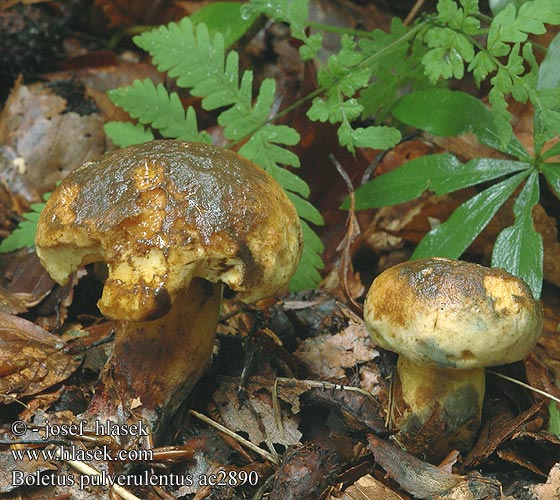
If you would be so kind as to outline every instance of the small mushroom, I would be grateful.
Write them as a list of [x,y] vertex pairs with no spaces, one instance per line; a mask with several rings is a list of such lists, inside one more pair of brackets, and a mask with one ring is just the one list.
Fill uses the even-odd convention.
[[107,277],[98,305],[103,314],[116,321],[116,334],[112,354],[103,371],[100,386],[87,412],[113,418],[132,407],[141,409],[141,414],[154,428],[161,424],[161,412],[169,415],[175,410],[203,373],[211,355],[221,303],[224,284],[247,303],[274,294],[287,285],[298,264],[302,248],[301,228],[295,208],[279,185],[261,168],[236,153],[206,144],[175,141],[154,141],[109,152],[97,161],[86,163],[72,172],[52,193],[39,219],[36,240],[37,253],[43,265],[55,281],[63,285],[77,268],[98,261],[106,262]]
[[364,308],[365,323],[373,340],[381,347],[399,354],[397,365],[398,381],[394,395],[393,423],[399,431],[395,438],[414,454],[421,454],[433,461],[441,460],[451,449],[465,451],[471,448],[480,424],[485,387],[485,367],[511,363],[523,359],[533,348],[542,330],[542,311],[525,282],[501,269],[493,269],[470,263],[442,258],[429,258],[399,264],[381,273],[374,281],[367,295]]

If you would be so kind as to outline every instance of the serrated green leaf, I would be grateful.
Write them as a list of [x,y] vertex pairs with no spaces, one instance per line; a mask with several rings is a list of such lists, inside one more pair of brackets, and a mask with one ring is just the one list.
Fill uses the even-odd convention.
[[517,9],[522,4],[529,0],[489,0],[489,6],[494,16],[495,16],[509,4],[513,4]]
[[149,78],[144,80],[135,80],[132,85],[108,91],[109,97],[116,105],[126,110],[132,117],[137,119],[143,124],[149,124],[160,132],[163,137],[192,141],[198,141],[203,140],[197,129],[196,118],[193,112],[188,118],[176,92],[169,94],[162,84],[155,85]]
[[301,218],[306,220],[317,225],[323,225],[324,221],[321,214],[313,205],[303,198],[291,192],[287,192],[288,197],[291,201],[297,210],[298,214]]
[[502,230],[495,241],[492,254],[492,267],[499,267],[523,279],[530,287],[536,300],[540,298],[543,276],[543,244],[541,235],[535,231],[533,223],[532,210],[539,200],[538,172],[529,176],[513,207],[515,221],[513,225]]
[[51,193],[44,193],[43,198],[44,202],[31,204],[30,207],[31,211],[23,214],[23,219],[18,225],[0,244],[0,253],[5,253],[14,251],[25,247],[32,248],[35,244],[35,237],[38,219]]
[[[433,135],[452,136],[473,132],[479,139],[481,143],[503,152],[519,158],[528,158],[529,154],[515,136],[511,136],[510,140],[503,148],[501,145],[500,130],[497,124],[499,119],[478,99],[466,93],[444,89],[426,89],[411,93],[401,98],[395,105],[391,111],[396,118],[406,124],[423,130]],[[461,110],[460,114],[457,110]]]
[[495,61],[491,56],[491,55],[484,51],[479,51],[481,52],[476,53],[473,59],[470,63],[468,67],[468,71],[472,71],[476,82],[479,85],[489,74],[493,72],[497,69],[497,65]]
[[154,136],[149,128],[145,128],[142,124],[135,124],[128,122],[111,121],[106,123],[103,127],[106,135],[111,139],[114,144],[120,147],[125,147],[130,145],[139,144],[153,140]]
[[[322,217],[312,205],[301,197],[308,195],[309,189],[306,183],[291,172],[282,169],[280,165],[299,166],[299,158],[282,146],[296,144],[300,137],[296,131],[286,126],[278,126],[268,123],[272,115],[275,93],[275,81],[267,78],[261,85],[257,97],[253,100],[253,77],[251,71],[245,71],[240,75],[238,54],[233,50],[226,56],[224,39],[221,33],[210,34],[205,24],[200,22],[194,29],[191,21],[186,18],[177,23],[172,23],[153,31],[144,33],[134,39],[138,46],[148,51],[159,70],[168,72],[169,76],[174,77],[178,86],[190,89],[191,94],[202,98],[202,108],[209,110],[222,109],[218,116],[218,122],[223,128],[223,135],[231,141],[242,141],[246,139],[240,152],[260,165],[279,181],[294,202],[299,215],[318,224],[322,223]],[[295,3],[279,0],[272,4],[258,0],[253,0],[252,5],[242,11],[243,16],[251,16],[260,11],[290,18],[292,25],[305,22],[307,14],[307,1]],[[169,96],[171,115],[179,118],[179,109]],[[159,120],[168,125],[169,116],[152,116],[152,120]],[[192,125],[196,115],[189,113],[183,121]],[[306,38],[302,25],[296,28],[302,37]],[[304,262],[317,264],[317,260],[307,258]],[[347,84],[351,84],[356,75],[350,75]],[[312,274],[314,268],[306,271]],[[161,123],[156,121],[154,126]]]
[[[549,185],[554,192],[556,196],[560,199],[560,163],[542,163],[539,168],[543,173]],[[558,154],[560,154],[560,148],[556,148],[559,149]]]
[[529,175],[529,171],[524,171],[510,177],[484,190],[458,207],[445,222],[432,229],[423,239],[417,247],[411,258],[418,259],[434,256],[446,257],[456,259],[463,253],[476,237],[486,226],[500,207],[513,193],[519,184]]
[[316,288],[321,279],[318,269],[322,269],[324,265],[320,256],[324,248],[322,242],[316,234],[305,221],[301,221],[304,245],[300,263],[290,283],[290,290],[296,292]]
[[329,109],[327,101],[321,97],[317,97],[313,99],[312,104],[307,113],[308,118],[313,121],[319,121],[323,123],[329,119]]
[[[420,196],[425,190],[429,190],[439,195],[445,194],[483,182],[495,179],[530,167],[528,163],[486,158],[472,160],[463,165],[454,155],[445,153],[434,155],[427,155],[408,162],[399,168],[380,176],[361,186],[354,193],[356,210],[388,206],[412,200]],[[347,199],[342,208],[348,208],[349,204]]]
[[540,149],[545,142],[560,134],[560,87],[552,89],[550,88],[541,88],[536,91],[531,100],[535,108],[534,119],[534,135],[536,147]]
[[[489,91],[489,100],[492,105],[492,112],[495,122],[495,130],[499,146],[497,149],[502,150],[506,148],[513,138],[513,131],[510,122],[512,117],[507,108],[508,108],[503,91],[501,91],[499,87],[496,86]],[[494,78],[491,80],[491,84],[496,85]]]
[[236,41],[244,35],[258,17],[256,13],[242,17],[240,12],[242,4],[238,2],[216,2],[203,6],[190,16],[190,18],[193,24],[204,23],[207,27],[211,37],[220,32],[224,38],[224,42],[226,47],[233,45]]

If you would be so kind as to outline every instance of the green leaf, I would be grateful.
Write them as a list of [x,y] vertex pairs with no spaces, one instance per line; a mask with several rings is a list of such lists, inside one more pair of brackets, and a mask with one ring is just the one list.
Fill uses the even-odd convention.
[[557,403],[550,401],[549,406],[549,415],[550,417],[548,427],[549,432],[556,435],[560,437],[560,410]]
[[146,129],[142,124],[135,124],[128,122],[111,121],[106,123],[103,127],[106,135],[111,139],[114,144],[120,147],[125,147],[131,145],[144,143],[153,140],[154,136],[149,128]]
[[159,131],[163,137],[192,141],[200,141],[209,142],[198,131],[194,110],[186,114],[176,92],[169,94],[162,84],[155,85],[149,78],[143,80],[135,80],[132,85],[108,91],[108,95],[113,102],[127,111],[132,117],[137,119],[143,124],[148,124]]
[[[445,153],[434,155],[427,155],[408,162],[402,166],[392,171],[377,177],[355,190],[355,206],[357,210],[387,206],[405,202],[419,197],[426,189],[440,195],[529,168],[529,164],[521,162],[485,158],[472,160],[463,165],[454,155]],[[348,208],[349,204],[347,199],[342,208]]]
[[517,8],[528,0],[489,0],[489,6],[491,10],[493,15],[495,16],[509,4],[513,4]]
[[233,45],[237,40],[243,36],[259,16],[255,13],[242,17],[240,12],[242,4],[238,2],[215,2],[204,6],[193,13],[190,17],[193,24],[204,23],[207,27],[211,37],[219,32],[224,38],[224,42],[226,47]]
[[324,221],[319,211],[310,203],[306,200],[295,194],[287,192],[288,197],[292,202],[296,208],[298,213],[301,218],[318,225],[324,224]]
[[542,154],[541,158],[544,160],[560,155],[560,142],[557,142],[557,143],[548,149]]
[[[31,211],[23,214],[23,219],[18,225],[0,244],[0,253],[5,253],[10,252],[27,247],[32,248],[35,244],[35,237],[38,220],[41,213],[46,203],[42,202],[40,203],[34,203],[30,205]],[[46,202],[50,196],[51,193],[45,193],[42,199]]]
[[537,88],[555,88],[560,86],[560,34],[557,34],[552,40],[548,46],[547,53],[540,65],[538,73],[538,77]]
[[514,225],[502,230],[498,236],[494,245],[492,256],[492,267],[499,267],[523,279],[530,287],[536,300],[540,298],[543,276],[543,244],[541,235],[535,231],[533,223],[532,212],[533,207],[538,203],[539,197],[538,173],[534,172],[529,177],[525,185],[518,196],[513,208],[515,219]]
[[[559,199],[560,197],[560,163],[542,163],[539,168],[543,173],[551,188]],[[560,155],[560,150],[558,152]]]
[[315,288],[321,280],[321,276],[318,270],[324,267],[321,257],[324,248],[322,242],[313,230],[309,226],[306,222],[301,220],[304,245],[300,263],[290,283],[290,291],[301,291]]
[[357,147],[377,149],[388,149],[393,147],[401,141],[401,133],[396,128],[383,126],[371,126],[366,128],[360,128],[354,129],[352,135],[353,145]]
[[[256,100],[253,95],[253,74],[248,70],[240,74],[238,53],[233,51],[226,54],[224,38],[221,33],[211,33],[203,22],[194,27],[190,19],[184,18],[178,23],[173,23],[133,38],[136,44],[150,53],[153,62],[160,71],[166,71],[170,77],[175,78],[177,86],[189,89],[190,94],[202,98],[202,107],[207,110],[219,110],[217,121],[223,128],[223,134],[229,141],[244,142],[239,152],[261,166],[280,183],[294,203],[300,217],[318,224],[323,222],[319,212],[301,196],[309,195],[309,186],[293,173],[284,169],[282,165],[299,167],[299,158],[283,146],[296,144],[299,140],[299,134],[289,126],[269,124],[274,108],[276,88],[274,79],[266,79],[261,83]],[[194,140],[189,137],[197,132],[195,112],[190,109],[185,113],[176,93],[168,94],[165,88],[144,83],[136,85],[139,91],[134,95],[134,88],[116,92],[115,99],[120,100],[130,113],[161,131],[161,135],[170,136],[180,134],[181,139]],[[295,2],[284,0],[275,0],[274,5],[267,1],[254,0],[248,8],[243,8],[241,15],[246,18],[264,11],[289,18],[293,29],[305,40],[304,24],[307,17],[307,1]],[[310,249],[306,254],[316,257],[303,259],[304,264],[316,265],[320,260]],[[348,86],[364,80],[363,76],[351,75],[346,82]],[[317,276],[316,268],[304,270],[307,276]],[[316,285],[318,281],[307,281],[309,287]],[[346,40],[345,44],[354,43]]]
[[535,143],[540,148],[547,141],[560,134],[560,87],[552,89],[548,88],[539,88],[533,96],[532,101],[535,108],[534,119],[534,133]]
[[391,110],[393,116],[405,124],[418,128],[434,135],[445,136],[454,136],[472,132],[479,138],[480,142],[488,146],[519,158],[527,158],[529,154],[514,135],[503,149],[500,144],[499,130],[496,124],[496,118],[488,108],[478,99],[466,93],[444,89],[428,89],[413,92],[401,98]]
[[412,255],[412,259],[419,259],[432,256],[446,257],[455,259],[459,257],[486,226],[500,207],[513,193],[519,184],[529,175],[529,171],[523,171],[491,186],[465,202],[456,209],[447,220],[430,231],[422,240]]

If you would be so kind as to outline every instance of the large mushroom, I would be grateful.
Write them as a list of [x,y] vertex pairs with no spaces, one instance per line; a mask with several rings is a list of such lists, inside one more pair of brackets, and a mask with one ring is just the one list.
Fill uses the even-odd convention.
[[101,382],[87,413],[122,420],[118,415],[141,415],[158,431],[162,413],[168,415],[174,411],[202,374],[211,356],[224,284],[247,303],[274,294],[287,285],[299,262],[302,246],[301,226],[294,207],[280,186],[262,169],[236,153],[206,144],[175,141],[155,141],[109,152],[97,161],[86,163],[72,172],[52,193],[39,219],[36,240],[37,255],[55,282],[65,284],[76,269],[92,262],[106,262],[107,276],[98,306],[104,315],[115,320],[116,332],[112,354],[102,373]]
[[397,365],[398,378],[394,395],[393,422],[399,431],[395,438],[411,451],[434,461],[441,459],[452,449],[470,450],[479,427],[485,389],[485,367],[511,363],[523,359],[533,348],[542,330],[542,311],[525,282],[501,269],[493,269],[470,263],[442,258],[430,258],[402,263],[386,270],[376,278],[368,292],[364,309],[364,318],[372,339],[381,347],[399,354]]

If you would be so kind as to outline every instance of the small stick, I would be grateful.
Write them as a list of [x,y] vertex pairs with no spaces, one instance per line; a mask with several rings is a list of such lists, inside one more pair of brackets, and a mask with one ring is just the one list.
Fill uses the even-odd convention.
[[[80,461],[72,460],[67,460],[64,462],[81,473],[87,475],[96,475],[98,476],[102,474],[92,467],[85,463]],[[125,500],[142,500],[124,488],[116,484],[111,486],[112,490]]]
[[534,392],[542,395],[560,404],[560,399],[546,392],[531,386],[513,378],[491,370],[487,370],[487,373],[491,374],[503,379],[521,386]]
[[303,380],[293,379],[282,377],[278,377],[274,380],[283,385],[291,386],[293,387],[297,385],[318,388],[333,389],[337,389],[347,391],[356,392],[368,397],[373,398],[373,395],[368,391],[359,387],[336,384],[324,381],[312,380]]
[[414,5],[405,19],[403,23],[404,26],[408,26],[412,21],[415,17],[418,12],[422,7],[425,2],[425,0],[417,0]]
[[218,423],[206,416],[194,410],[189,410],[190,415],[191,414],[200,420],[214,427],[221,432],[231,437],[236,440],[242,445],[248,448],[274,464],[278,466],[278,461],[273,455],[257,446],[250,441],[240,436],[236,433],[232,431]]

